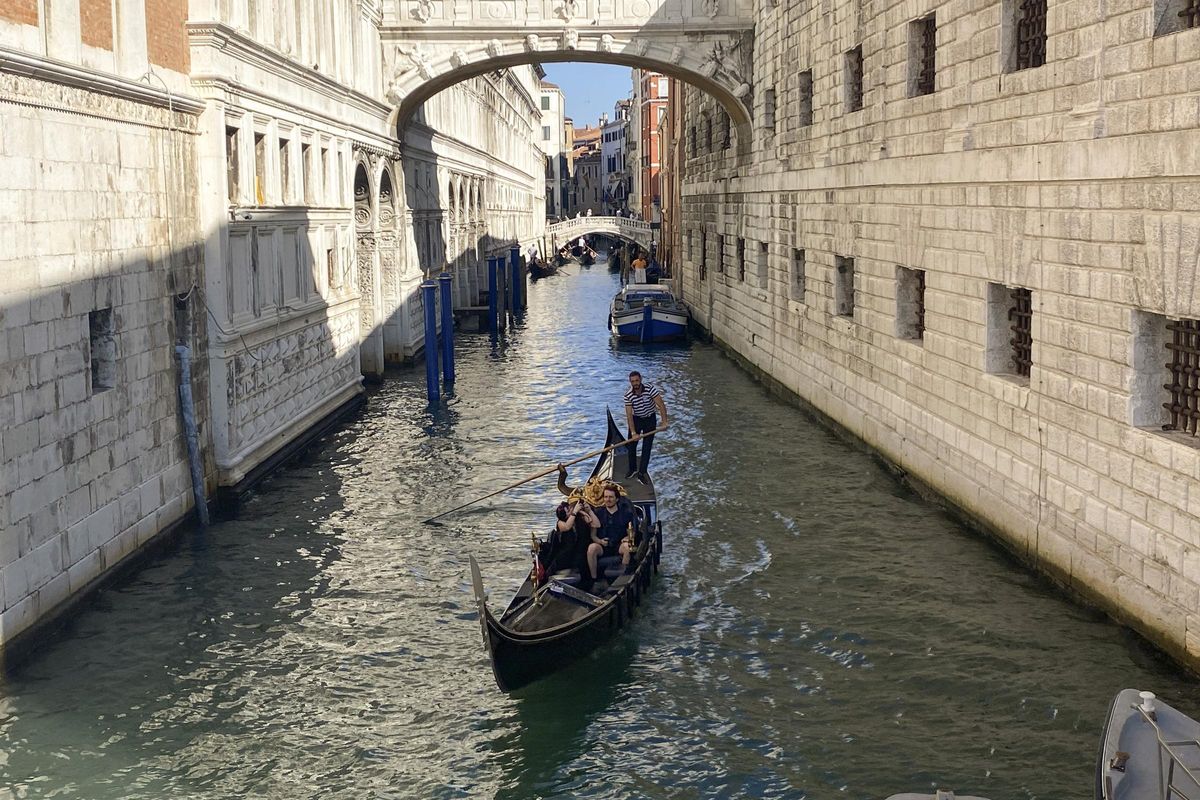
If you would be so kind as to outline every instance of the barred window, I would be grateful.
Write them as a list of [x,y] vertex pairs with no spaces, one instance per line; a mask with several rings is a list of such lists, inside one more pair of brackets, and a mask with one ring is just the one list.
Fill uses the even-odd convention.
[[1039,67],[1045,63],[1047,34],[1046,30],[1047,0],[1005,0],[1005,14],[1004,37],[1007,41],[1005,71],[1010,72]]
[[737,238],[737,256],[738,280],[744,282],[746,273],[745,252],[745,238]]
[[896,334],[899,339],[922,341],[925,330],[925,271],[896,266]]
[[806,254],[804,249],[799,249],[793,248],[792,253],[791,299],[804,303],[805,297],[805,282]]
[[835,313],[839,316],[853,317],[855,302],[855,261],[853,257],[835,256]]
[[799,103],[798,117],[797,122],[799,126],[810,126],[813,122],[813,77],[812,70],[807,70],[800,73],[798,77]]
[[985,357],[985,368],[988,373],[1013,375],[1027,379],[1031,374],[1032,356],[1032,290],[1020,287],[1011,287],[992,283],[988,285],[987,304],[987,349]]
[[844,54],[845,103],[846,113],[856,112],[863,108],[863,55],[862,46],[859,45]]
[[775,91],[772,87],[764,92],[764,128],[768,131],[773,133],[776,129],[776,95]]
[[934,14],[909,23],[909,97],[931,94],[935,91],[936,53],[936,23]]
[[1200,320],[1180,319],[1167,322],[1168,340],[1165,345],[1168,355],[1169,380],[1164,386],[1168,394],[1164,407],[1169,415],[1169,421],[1163,429],[1180,431],[1196,436],[1200,419]]
[[1193,28],[1200,27],[1200,0],[1155,0],[1154,5],[1154,35],[1159,36]]

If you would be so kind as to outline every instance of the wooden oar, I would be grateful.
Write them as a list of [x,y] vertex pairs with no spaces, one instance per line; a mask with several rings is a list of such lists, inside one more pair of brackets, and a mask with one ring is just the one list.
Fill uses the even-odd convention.
[[[440,518],[479,502],[495,496],[547,475],[557,472],[559,464],[537,473],[490,493],[426,519],[422,522],[429,524]],[[660,427],[651,431],[636,435],[618,443],[588,453],[566,462],[560,462],[563,467],[570,466],[640,440],[645,437],[665,431],[666,427]]]

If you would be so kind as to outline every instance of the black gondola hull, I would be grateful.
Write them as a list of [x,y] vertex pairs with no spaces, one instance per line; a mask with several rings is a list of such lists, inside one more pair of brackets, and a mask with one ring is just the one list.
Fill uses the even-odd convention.
[[486,619],[486,636],[494,675],[500,688],[505,691],[515,691],[551,674],[584,657],[609,640],[632,619],[649,585],[657,554],[657,538],[654,551],[649,552],[634,578],[622,593],[588,615],[586,619],[555,636],[515,636],[488,612]]
[[[528,608],[533,588],[527,579],[507,609],[498,619],[487,607],[481,577],[474,557],[470,559],[476,599],[485,641],[497,683],[503,691],[515,691],[580,659],[610,639],[633,618],[636,610],[648,596],[653,576],[657,570],[663,545],[661,526],[657,513],[657,499],[652,486],[638,484],[630,499],[642,511],[644,522],[643,539],[632,562],[632,572],[615,583],[600,605],[566,623],[539,630],[521,631],[505,623],[519,617],[522,609]],[[602,456],[593,470],[592,477],[624,474],[625,450],[621,449]],[[622,441],[623,437],[609,414],[607,445]],[[548,602],[570,602],[555,599]]]

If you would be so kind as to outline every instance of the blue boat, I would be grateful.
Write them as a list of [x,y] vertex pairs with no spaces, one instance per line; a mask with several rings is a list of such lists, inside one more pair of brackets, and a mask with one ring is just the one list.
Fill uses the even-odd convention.
[[669,341],[686,337],[689,314],[686,305],[675,298],[668,287],[656,284],[631,284],[624,287],[614,298],[611,308],[609,326],[621,340],[647,343]]

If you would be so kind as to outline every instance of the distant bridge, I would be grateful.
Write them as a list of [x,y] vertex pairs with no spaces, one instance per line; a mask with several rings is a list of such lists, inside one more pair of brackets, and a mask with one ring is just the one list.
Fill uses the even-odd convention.
[[635,243],[647,249],[654,237],[654,232],[649,222],[624,217],[610,216],[589,216],[569,219],[546,226],[546,236],[554,243],[555,249],[581,236],[588,236],[598,234],[621,238]]

